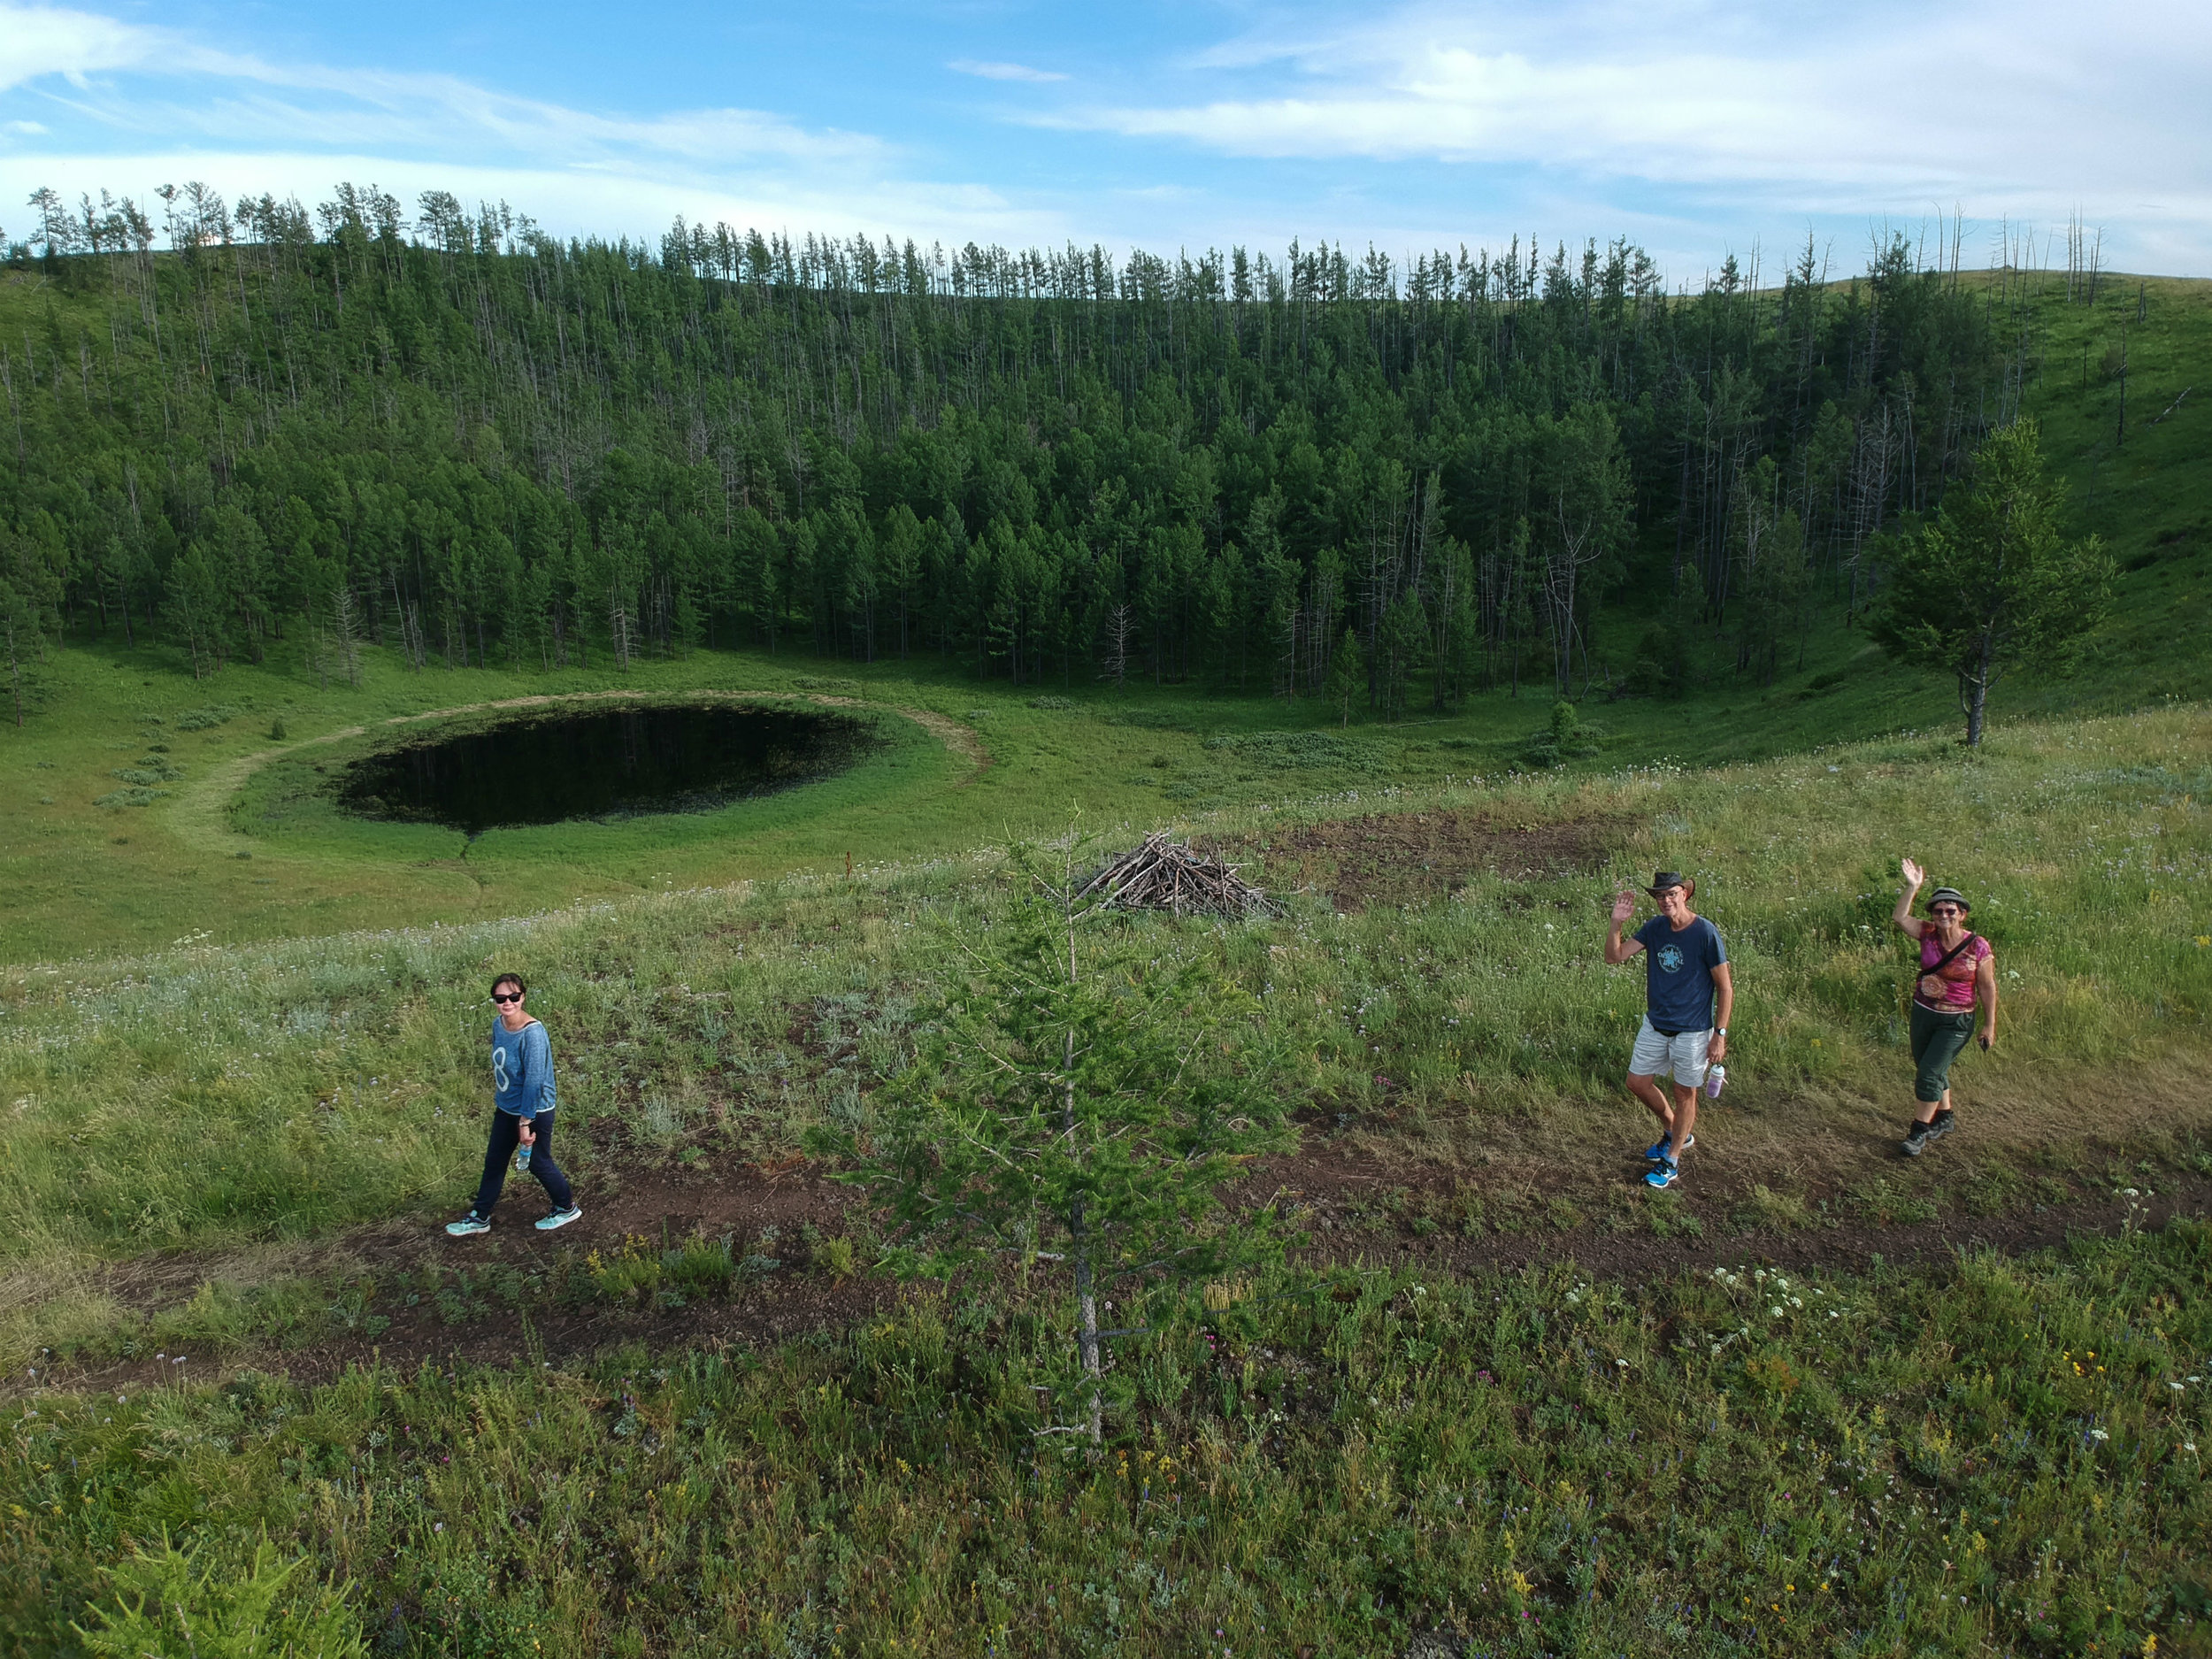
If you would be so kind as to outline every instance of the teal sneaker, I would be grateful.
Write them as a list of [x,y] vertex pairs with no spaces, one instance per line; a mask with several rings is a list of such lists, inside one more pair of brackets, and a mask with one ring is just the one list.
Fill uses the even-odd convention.
[[537,1221],[534,1225],[537,1230],[543,1231],[557,1230],[580,1217],[581,1214],[580,1207],[572,1205],[568,1210],[557,1211]]
[[472,1236],[487,1233],[490,1230],[489,1221],[472,1210],[457,1220],[448,1225],[446,1230],[449,1235],[459,1237]]
[[1676,1186],[1681,1179],[1679,1169],[1676,1162],[1670,1158],[1657,1161],[1654,1168],[1643,1178],[1647,1186],[1655,1189],[1663,1189]]

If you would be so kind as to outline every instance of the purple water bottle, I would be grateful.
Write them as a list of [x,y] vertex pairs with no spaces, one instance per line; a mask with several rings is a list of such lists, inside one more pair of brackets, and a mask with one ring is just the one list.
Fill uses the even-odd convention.
[[1708,1100],[1715,1100],[1719,1097],[1724,1083],[1726,1073],[1725,1066],[1717,1063],[1709,1066],[1705,1082],[1705,1093]]

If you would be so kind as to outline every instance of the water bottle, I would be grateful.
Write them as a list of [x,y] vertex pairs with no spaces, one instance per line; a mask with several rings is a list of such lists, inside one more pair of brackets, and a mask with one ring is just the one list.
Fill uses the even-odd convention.
[[518,1141],[513,1168],[518,1174],[527,1173],[533,1148],[529,1143]]
[[1705,1083],[1705,1093],[1708,1100],[1716,1100],[1721,1094],[1727,1073],[1724,1065],[1716,1063],[1709,1067],[1708,1074]]

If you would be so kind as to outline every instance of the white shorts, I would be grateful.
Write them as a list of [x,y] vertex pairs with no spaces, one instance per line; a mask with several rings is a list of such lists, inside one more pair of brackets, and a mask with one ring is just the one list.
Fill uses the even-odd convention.
[[1635,1041],[1629,1070],[1632,1076],[1655,1077],[1671,1071],[1677,1085],[1694,1089],[1703,1083],[1708,1067],[1711,1030],[1684,1032],[1670,1037],[1656,1031],[1647,1018],[1641,1024]]

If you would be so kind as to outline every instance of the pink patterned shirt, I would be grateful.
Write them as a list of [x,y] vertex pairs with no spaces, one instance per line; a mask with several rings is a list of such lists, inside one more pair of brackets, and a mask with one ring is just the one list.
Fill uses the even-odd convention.
[[1947,1013],[1970,1012],[1975,1005],[1975,977],[1979,964],[1993,956],[1988,941],[1977,935],[1937,973],[1932,971],[1949,948],[1942,944],[1937,929],[1932,925],[1920,935],[1922,975],[1916,987],[1916,1002],[1933,1011]]

